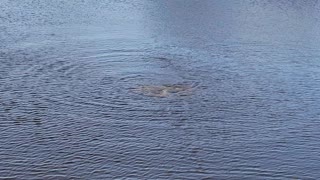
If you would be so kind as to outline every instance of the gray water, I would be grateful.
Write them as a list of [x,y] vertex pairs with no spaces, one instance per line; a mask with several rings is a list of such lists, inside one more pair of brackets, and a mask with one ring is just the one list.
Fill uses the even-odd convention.
[[[112,0],[0,0],[0,178],[25,179],[112,179],[117,178],[152,179],[320,179],[320,2],[316,0]],[[166,86],[185,85],[192,89],[186,93],[172,93],[164,97],[153,96],[132,91],[138,87]]]

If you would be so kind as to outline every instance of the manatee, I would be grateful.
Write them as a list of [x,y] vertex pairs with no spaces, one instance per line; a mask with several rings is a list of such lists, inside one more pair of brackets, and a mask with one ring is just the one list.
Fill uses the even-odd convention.
[[185,92],[190,91],[192,88],[193,87],[189,85],[177,84],[167,84],[165,85],[142,85],[137,87],[133,89],[134,92],[148,96],[157,97],[167,97],[173,94]]

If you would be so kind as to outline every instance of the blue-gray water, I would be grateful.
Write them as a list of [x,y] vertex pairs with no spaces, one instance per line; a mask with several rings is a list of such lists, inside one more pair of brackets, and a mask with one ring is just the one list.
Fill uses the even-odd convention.
[[[117,178],[162,179],[320,179],[320,2],[316,0],[103,0],[0,0],[0,178],[27,179],[112,179]],[[193,88],[185,94],[174,93],[166,97],[148,96],[132,90],[141,86],[160,86],[170,84],[184,84]]]

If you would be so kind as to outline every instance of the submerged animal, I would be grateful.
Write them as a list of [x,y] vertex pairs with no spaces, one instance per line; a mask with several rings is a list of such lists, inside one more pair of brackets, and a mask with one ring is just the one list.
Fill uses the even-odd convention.
[[[147,96],[160,97],[167,97],[171,95],[172,94],[186,92],[191,90],[192,88],[193,87],[189,85],[173,84],[171,85],[161,85],[157,86],[149,85],[143,85],[133,89],[134,92],[142,94]],[[180,95],[182,95],[181,93]]]

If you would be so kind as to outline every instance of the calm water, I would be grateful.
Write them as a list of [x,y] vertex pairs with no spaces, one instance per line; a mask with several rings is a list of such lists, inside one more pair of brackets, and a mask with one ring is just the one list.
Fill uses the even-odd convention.
[[[162,179],[320,179],[320,2],[316,0],[112,0],[74,0],[70,1],[56,0],[0,0],[0,178],[25,179],[111,179],[115,178]],[[172,85],[178,84],[193,87],[186,94],[173,93],[165,97],[149,96],[132,90],[138,87]]]

